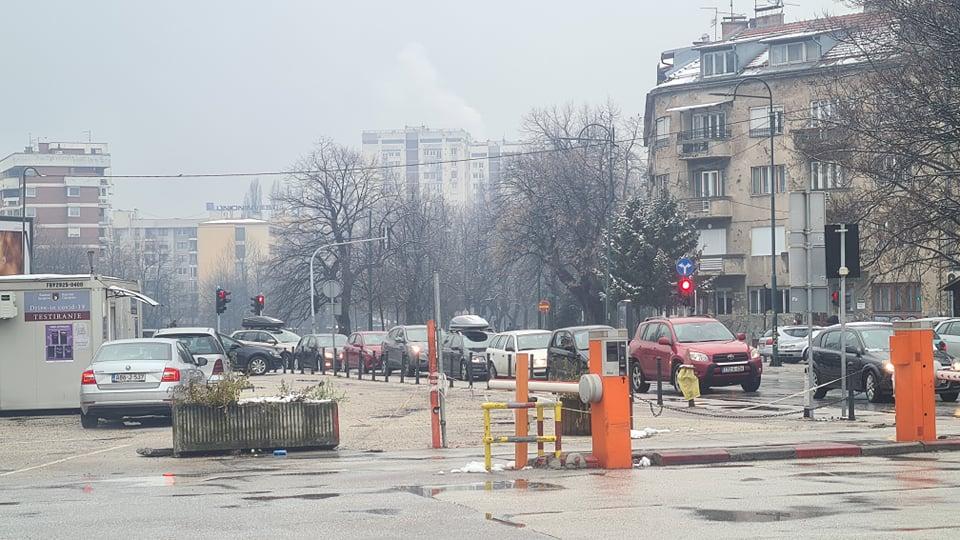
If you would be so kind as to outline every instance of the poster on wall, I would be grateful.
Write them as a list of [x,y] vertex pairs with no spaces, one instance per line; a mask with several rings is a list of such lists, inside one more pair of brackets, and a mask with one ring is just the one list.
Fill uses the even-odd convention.
[[74,360],[74,349],[73,324],[66,324],[62,325],[45,325],[46,362],[69,362]]
[[73,325],[74,336],[73,334],[73,345],[76,350],[87,350],[90,346],[90,327],[88,322],[78,322]]
[[24,291],[24,318],[25,322],[50,321],[71,321],[90,320],[90,290],[54,290],[50,291]]

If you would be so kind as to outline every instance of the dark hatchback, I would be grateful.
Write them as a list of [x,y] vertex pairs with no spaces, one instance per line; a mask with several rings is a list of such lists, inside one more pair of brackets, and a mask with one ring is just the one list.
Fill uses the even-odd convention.
[[[846,324],[846,356],[848,364],[848,373],[856,373],[850,379],[853,390],[864,393],[870,402],[877,403],[893,398],[893,367],[890,361],[889,339],[893,334],[893,326],[888,323],[865,322]],[[829,390],[841,388],[841,335],[839,324],[822,330],[813,343],[813,357],[816,386],[827,385],[816,390],[813,397],[823,399]],[[960,394],[960,383],[936,381],[935,391],[944,402],[955,402]],[[932,343],[935,359],[940,369],[952,369],[953,358]]]
[[611,326],[599,325],[584,326],[561,328],[554,331],[550,339],[547,355],[547,380],[578,381],[581,375],[588,372],[589,348],[589,335],[592,330],[613,330]]
[[283,361],[276,349],[269,347],[245,344],[231,337],[220,335],[221,340],[228,353],[233,368],[249,375],[262,375],[269,371],[275,371],[283,368]]

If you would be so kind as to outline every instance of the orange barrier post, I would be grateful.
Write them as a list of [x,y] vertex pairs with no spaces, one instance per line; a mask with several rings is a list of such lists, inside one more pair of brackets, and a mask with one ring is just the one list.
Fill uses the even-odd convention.
[[440,419],[440,410],[438,380],[438,366],[436,344],[436,322],[430,319],[427,323],[428,345],[428,361],[430,393],[431,419],[432,448],[441,448]]
[[[528,365],[529,357],[528,353],[518,353],[516,356],[516,390],[515,401],[519,403],[525,403],[529,401],[528,382]],[[524,408],[515,410],[516,437],[526,437],[528,433],[529,422],[528,417],[528,409]],[[515,470],[521,470],[527,465],[528,459],[528,447],[527,443],[517,443],[515,446]]]
[[622,366],[614,366],[618,373],[611,372],[609,365],[604,367],[604,351],[610,357],[611,350],[604,347],[617,347],[616,342],[606,342],[592,337],[589,342],[589,373],[600,376],[602,387],[602,399],[591,404],[591,427],[593,447],[593,454],[599,462],[601,467],[607,469],[629,469],[633,467],[630,433],[630,406],[629,377]]
[[890,339],[890,357],[894,367],[896,434],[897,441],[933,441],[937,439],[935,417],[933,337],[933,330],[929,323],[910,321],[896,321],[894,325],[894,334]]

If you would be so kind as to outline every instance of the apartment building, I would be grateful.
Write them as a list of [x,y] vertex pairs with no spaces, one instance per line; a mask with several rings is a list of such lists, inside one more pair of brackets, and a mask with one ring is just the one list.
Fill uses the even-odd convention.
[[245,282],[256,281],[254,274],[259,271],[259,265],[269,259],[271,242],[270,223],[266,221],[248,218],[249,219],[226,219],[203,221],[197,225],[198,270],[199,283],[206,285],[226,275],[231,275]]
[[0,216],[19,216],[21,212],[20,189],[20,176],[26,169],[26,216],[35,219],[36,246],[72,245],[89,249],[97,249],[109,239],[111,208],[112,182],[106,175],[111,163],[107,144],[88,142],[37,142],[0,160]]
[[[801,147],[819,134],[819,121],[831,115],[834,105],[820,99],[822,83],[842,71],[855,74],[861,66],[853,48],[838,38],[841,32],[877,24],[876,14],[868,12],[785,24],[783,12],[764,11],[753,18],[727,17],[722,21],[722,38],[663,52],[657,71],[657,86],[647,94],[645,121],[651,191],[664,190],[684,200],[700,231],[698,312],[717,316],[736,330],[758,334],[769,326],[772,307],[769,278],[775,264],[779,291],[777,300],[784,322],[793,322],[789,295],[787,233],[789,191],[824,190],[829,198],[846,192],[858,181],[836,164],[807,160]],[[848,280],[847,304],[853,318],[888,320],[949,313],[949,303],[937,288],[945,279],[934,271],[919,269],[909,278],[892,279],[866,268],[860,279]],[[742,85],[736,98],[731,96],[736,84],[748,77],[759,77],[771,87],[775,112],[771,120],[764,85],[755,82]],[[776,198],[776,228],[771,228],[770,201],[772,189]],[[770,132],[774,133],[775,167],[770,171]],[[772,251],[771,232],[777,245]]]
[[440,195],[449,202],[460,205],[481,203],[489,196],[491,187],[499,180],[502,169],[503,156],[519,151],[520,143],[504,141],[475,141],[467,131],[460,129],[432,129],[424,126],[393,130],[367,131],[362,132],[362,151],[365,159],[374,159],[386,168],[384,178],[398,189],[408,194],[419,193],[431,193]]

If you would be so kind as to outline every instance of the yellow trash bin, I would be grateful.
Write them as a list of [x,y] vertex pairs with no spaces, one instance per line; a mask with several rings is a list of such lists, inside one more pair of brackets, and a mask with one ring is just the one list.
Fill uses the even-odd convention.
[[685,399],[689,401],[700,397],[699,381],[695,373],[693,366],[685,365],[680,365],[677,377],[677,383]]

